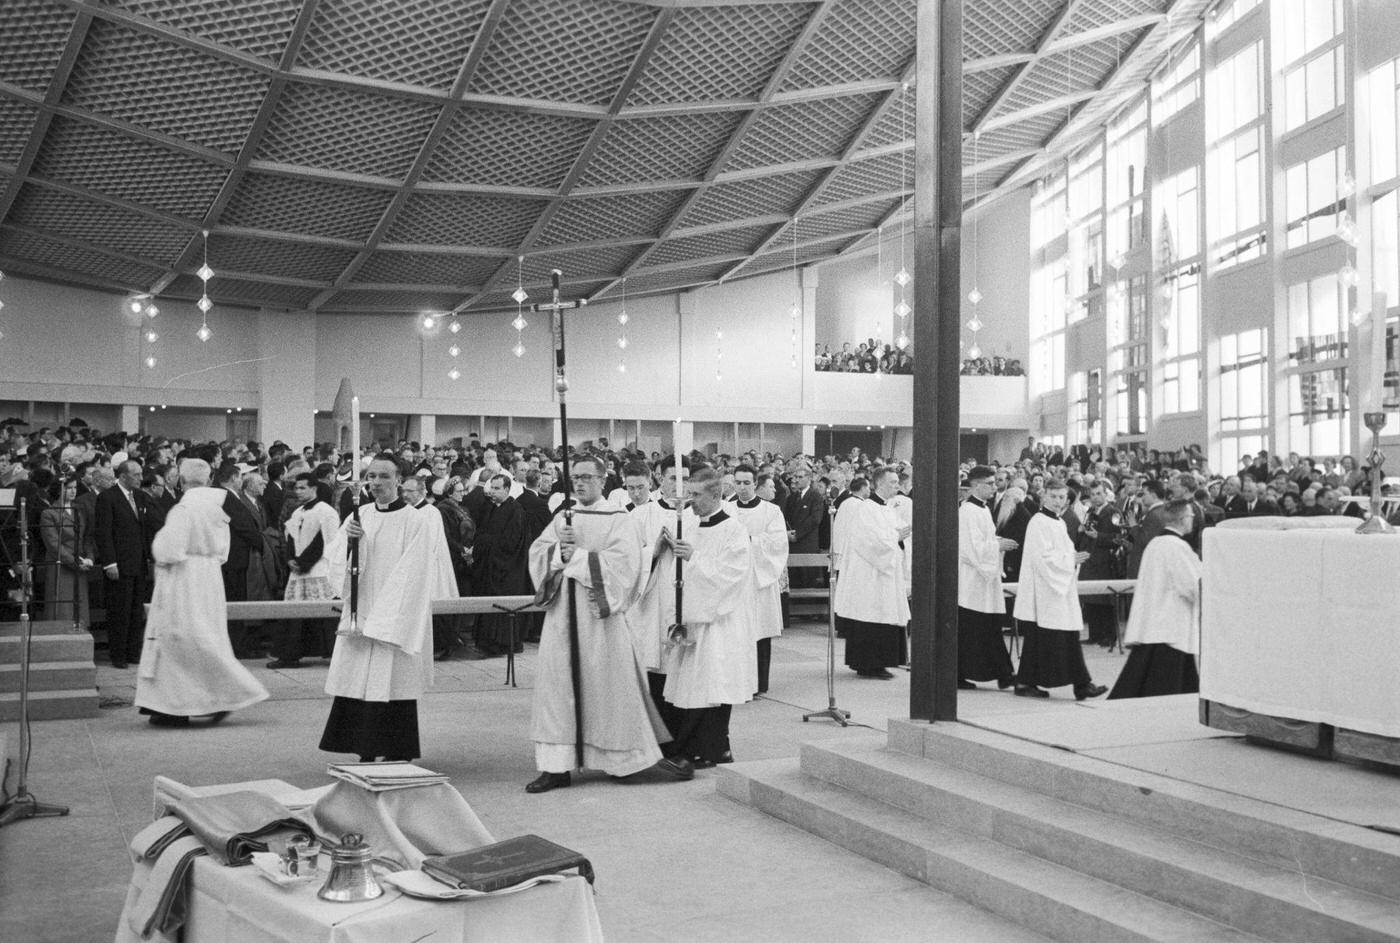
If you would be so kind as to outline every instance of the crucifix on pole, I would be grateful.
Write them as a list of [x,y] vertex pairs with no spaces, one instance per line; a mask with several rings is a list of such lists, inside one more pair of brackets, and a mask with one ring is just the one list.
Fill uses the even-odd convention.
[[[560,422],[561,459],[561,482],[565,497],[563,506],[566,525],[573,527],[573,498],[567,425],[567,400],[566,353],[563,314],[565,310],[582,307],[587,304],[586,299],[562,301],[560,297],[561,270],[552,269],[552,297],[550,302],[532,305],[533,312],[550,312],[555,360],[554,386],[558,399]],[[575,767],[581,769],[584,765],[584,748],[581,664],[576,597],[573,580],[569,580],[567,585],[568,627],[570,647],[570,667],[574,708],[575,736]]]

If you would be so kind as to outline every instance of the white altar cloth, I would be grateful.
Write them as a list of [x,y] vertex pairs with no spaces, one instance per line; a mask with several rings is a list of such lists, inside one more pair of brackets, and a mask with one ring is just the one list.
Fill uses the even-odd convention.
[[1216,527],[1203,532],[1201,698],[1252,712],[1390,737],[1400,737],[1400,645],[1400,535],[1356,535],[1351,528],[1331,529],[1256,530]]

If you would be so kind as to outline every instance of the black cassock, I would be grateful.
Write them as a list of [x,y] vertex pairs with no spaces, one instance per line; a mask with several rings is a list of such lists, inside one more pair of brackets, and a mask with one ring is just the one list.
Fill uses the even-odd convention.
[[[499,505],[490,504],[485,508],[478,526],[473,549],[472,591],[475,596],[529,595],[533,592],[529,575],[528,556],[530,543],[529,528],[522,508],[514,498],[508,498]],[[475,639],[478,647],[489,653],[503,654],[510,645],[510,616],[502,614],[479,616]],[[523,619],[518,625],[518,637],[528,621]]]

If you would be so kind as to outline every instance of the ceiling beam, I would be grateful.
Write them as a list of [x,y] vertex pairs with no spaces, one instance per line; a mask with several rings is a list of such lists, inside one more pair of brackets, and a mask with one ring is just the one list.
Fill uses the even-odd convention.
[[681,222],[710,187],[721,179],[723,169],[729,162],[745,137],[760,117],[763,105],[770,103],[778,97],[783,84],[836,5],[836,0],[824,0],[809,16],[802,29],[768,78],[754,105],[736,127],[710,165],[702,179],[702,185],[684,199],[650,246],[637,254],[622,270],[620,277],[612,280],[595,293],[595,297],[604,294],[629,276],[662,241],[674,233]]
[[353,279],[381,243],[411,197],[415,186],[431,160],[437,147],[450,128],[461,107],[460,102],[486,53],[509,4],[509,0],[493,0],[453,82],[448,101],[442,106],[432,127],[421,144],[410,168],[362,248],[341,273],[330,288],[316,296],[308,305],[309,311],[317,310]]
[[974,135],[981,133],[989,121],[1020,87],[1034,68],[1049,55],[1048,50],[1064,28],[1068,25],[1083,0],[1066,0],[1065,4],[1040,37],[1030,59],[1018,66],[974,121],[971,130]]
[[[233,165],[201,222],[201,231],[212,231],[246,175],[265,132],[275,113],[287,82],[286,76],[299,54],[320,0],[302,0],[302,4],[275,72]],[[172,263],[166,273],[149,290],[152,295],[159,295],[200,255],[203,239],[197,234]]]
[[1035,118],[1060,111],[1066,111],[1083,102],[1093,98],[1100,93],[1098,89],[1089,88],[1078,90],[1052,98],[1043,100],[1018,110],[1003,113],[985,122],[973,138]]
[[0,221],[6,220],[32,168],[52,123],[53,109],[61,99],[88,33],[93,18],[90,12],[78,10],[70,26],[64,47],[55,66],[43,99],[43,107],[35,117],[24,147],[17,162],[14,175],[0,195]]
[[[517,258],[528,255],[529,251],[545,231],[568,197],[575,192],[579,181],[608,134],[631,93],[639,82],[676,15],[676,7],[660,8],[643,42],[607,109],[607,116],[597,124],[571,166],[550,204],[545,208],[518,247],[516,253]],[[454,311],[464,310],[475,301],[496,289],[508,278],[510,268],[508,260],[493,274],[481,292],[474,296],[466,298],[455,307]]]

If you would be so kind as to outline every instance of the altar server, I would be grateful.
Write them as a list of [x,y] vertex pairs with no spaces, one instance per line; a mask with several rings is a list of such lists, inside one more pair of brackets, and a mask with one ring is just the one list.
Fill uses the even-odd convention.
[[1018,547],[1014,540],[998,537],[988,502],[995,492],[995,472],[988,466],[976,465],[966,475],[971,494],[959,509],[958,654],[958,688],[975,689],[974,681],[996,681],[1001,689],[1012,687],[1014,680],[1013,668],[1003,639],[1005,599],[1002,587],[1002,553]]
[[[646,673],[652,702],[670,732],[675,733],[678,716],[675,708],[666,702],[663,695],[666,677],[663,653],[669,629],[675,620],[675,559],[668,540],[662,534],[674,534],[677,514],[652,497],[650,475],[645,463],[635,462],[623,467],[624,486],[628,499],[624,506],[635,525],[643,552],[643,567],[635,601],[622,613],[638,658]],[[683,465],[682,476],[687,473]]]
[[[392,454],[383,453],[371,462],[364,477],[374,503],[360,507],[358,524],[352,514],[340,527],[328,552],[344,606],[325,689],[334,699],[320,745],[324,752],[356,754],[362,760],[411,760],[421,756],[416,701],[432,682],[431,599],[455,596],[455,584],[439,517],[414,510],[399,496],[400,469]],[[349,560],[350,540],[359,539],[358,609],[352,624]]]
[[1047,699],[1050,693],[1042,688],[1072,685],[1077,701],[1103,694],[1107,688],[1094,684],[1083,659],[1078,637],[1083,623],[1077,592],[1077,568],[1090,554],[1086,551],[1076,552],[1061,517],[1070,497],[1065,481],[1053,479],[1045,484],[1041,509],[1028,523],[1024,542],[1018,594],[1014,610],[1015,618],[1024,622],[1022,655],[1016,679],[1015,695]]
[[735,501],[725,506],[726,511],[743,523],[750,536],[751,565],[747,587],[757,654],[757,693],[765,693],[768,689],[772,639],[781,635],[783,624],[780,579],[787,566],[788,546],[785,519],[775,504],[761,500],[756,493],[757,473],[753,467],[745,464],[737,467],[734,473],[736,492]]
[[623,616],[635,599],[645,560],[634,519],[602,498],[606,468],[601,460],[588,455],[574,460],[571,467],[575,504],[571,524],[560,512],[530,547],[530,570],[540,600],[547,608],[540,644],[531,725],[539,776],[525,787],[528,793],[541,793],[571,785],[571,771],[576,768],[575,694],[571,672],[570,595],[574,600],[580,663],[579,696],[582,709],[583,766],[621,777],[655,766],[683,780],[694,776],[688,762],[663,760],[659,743],[672,740],[649,698],[647,682]]
[[757,684],[753,629],[744,590],[750,575],[750,536],[745,526],[722,509],[722,476],[713,468],[703,468],[692,474],[686,486],[691,505],[683,514],[681,540],[671,540],[673,552],[683,560],[684,590],[681,615],[686,631],[685,643],[669,647],[665,699],[682,711],[680,728],[670,753],[690,758],[698,769],[733,760],[728,734],[732,706],[750,701]]
[[1124,639],[1131,652],[1109,699],[1196,693],[1200,688],[1195,656],[1199,651],[1201,562],[1189,544],[1194,512],[1189,501],[1175,501],[1165,506],[1165,527],[1160,536],[1149,543],[1143,554],[1134,599]]
[[236,658],[229,640],[221,567],[229,552],[230,534],[222,489],[210,487],[211,465],[199,459],[187,459],[179,465],[184,497],[169,512],[165,525],[154,538],[155,583],[138,673],[135,704],[154,726],[187,726],[191,716],[208,715],[215,724],[231,712],[268,698],[268,692]]
[[898,476],[894,468],[879,469],[873,474],[874,494],[866,501],[847,500],[837,514],[838,522],[845,513],[852,515],[841,529],[840,570],[832,600],[838,627],[846,639],[845,663],[863,678],[893,679],[887,668],[904,663],[906,627],[910,616],[907,589],[904,584],[902,542],[910,536],[909,528],[900,526],[894,512],[883,503],[897,492]]

